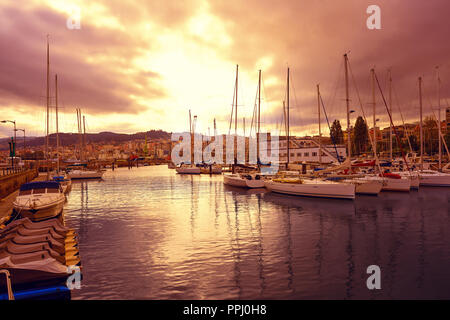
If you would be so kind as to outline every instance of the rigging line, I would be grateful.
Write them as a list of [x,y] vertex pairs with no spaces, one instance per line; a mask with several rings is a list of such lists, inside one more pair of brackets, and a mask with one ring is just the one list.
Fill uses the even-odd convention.
[[236,90],[236,81],[234,85],[233,95],[232,108],[231,112],[229,128],[228,135],[230,135],[232,125],[233,121],[233,114],[235,102]]
[[[321,95],[319,95],[319,96],[324,113],[330,131],[331,133],[331,129],[329,121],[324,104],[323,100]],[[337,158],[339,163],[341,163],[340,156],[339,156],[336,144],[335,138],[330,134],[330,136],[334,146],[336,154],[336,158]]]
[[[399,112],[402,122],[405,131],[407,134],[407,130],[403,115],[400,103],[399,102],[398,96],[394,86],[392,86],[392,89],[394,93],[394,98],[396,102],[397,107],[399,111]],[[409,136],[410,135],[407,135],[407,139],[411,154],[413,153],[413,151]]]
[[401,141],[400,141],[396,130],[394,125],[393,124],[392,117],[390,112],[386,101],[383,93],[377,76],[375,70],[374,71],[374,75],[381,95],[387,112],[395,134],[397,142],[400,147],[401,153],[402,153],[402,157],[407,167],[408,172],[410,172],[410,170],[408,162],[407,162]]
[[[427,98],[428,102],[430,106],[431,111],[437,126],[436,129],[437,129],[439,135],[439,128],[438,126],[441,125],[438,120],[438,116],[437,118],[433,108],[431,100],[429,95],[425,94],[428,92],[424,89],[424,94]],[[439,138],[442,139],[443,142],[448,156],[450,157],[450,154],[445,140],[441,129],[441,133]]]
[[[255,96],[253,112],[251,124],[249,135],[249,137],[251,137],[254,121],[256,117],[257,100],[258,95],[258,91],[259,89],[257,85],[257,90]],[[256,125],[255,123],[255,127],[256,128]],[[255,129],[255,131],[257,130]]]
[[340,83],[341,83],[341,76],[344,63],[345,62],[341,61],[339,66],[337,75],[335,83],[334,91],[332,91],[332,94],[327,101],[332,101],[327,105],[331,106],[329,109],[333,110],[338,88]]
[[[349,68],[350,73],[352,80],[358,99],[364,120],[366,123],[366,127],[367,125],[367,120],[363,106],[363,104],[360,96],[358,87],[357,87],[355,78],[352,69],[352,68],[349,60],[347,56],[347,61]],[[380,173],[382,173],[382,172],[378,156],[375,151],[375,145],[376,141],[373,141],[373,140],[370,134],[368,134],[371,145],[374,152],[374,155],[376,163]],[[376,128],[374,127],[373,129],[375,133]]]

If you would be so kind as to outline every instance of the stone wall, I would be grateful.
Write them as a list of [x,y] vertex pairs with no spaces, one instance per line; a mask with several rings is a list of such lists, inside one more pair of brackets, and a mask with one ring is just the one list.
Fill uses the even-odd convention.
[[34,169],[24,171],[6,176],[0,176],[0,199],[4,198],[16,190],[24,183],[31,181],[38,176],[38,172]]

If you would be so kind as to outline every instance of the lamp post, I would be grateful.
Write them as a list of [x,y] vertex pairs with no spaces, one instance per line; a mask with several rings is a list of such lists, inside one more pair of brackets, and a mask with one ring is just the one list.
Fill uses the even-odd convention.
[[23,156],[25,156],[25,129],[15,129],[15,131],[22,131],[23,133]]
[[16,142],[16,121],[14,120],[2,120],[1,123],[5,123],[9,122],[14,124],[14,142]]
[[[14,124],[14,133],[13,148],[16,143],[16,124],[15,120],[2,120],[1,123],[5,123],[9,122]],[[14,168],[14,159],[15,153],[12,158],[11,156],[12,167]],[[16,150],[14,149],[13,149],[14,151]]]

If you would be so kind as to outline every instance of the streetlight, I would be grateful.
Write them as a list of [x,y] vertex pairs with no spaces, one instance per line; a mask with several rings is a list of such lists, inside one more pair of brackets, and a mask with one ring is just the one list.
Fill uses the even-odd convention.
[[15,129],[15,131],[22,131],[23,133],[23,139],[24,137],[23,141],[24,139],[23,144],[23,156],[25,156],[25,129]]
[[16,121],[12,120],[2,120],[1,123],[5,123],[9,122],[14,124],[14,142],[16,142]]

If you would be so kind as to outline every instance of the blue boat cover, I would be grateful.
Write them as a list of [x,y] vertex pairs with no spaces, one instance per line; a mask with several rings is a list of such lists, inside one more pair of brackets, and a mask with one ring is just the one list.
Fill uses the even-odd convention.
[[35,182],[32,182],[21,185],[20,190],[20,191],[24,191],[28,190],[44,188],[53,189],[58,189],[61,187],[60,186],[59,182],[55,181],[39,181]]

